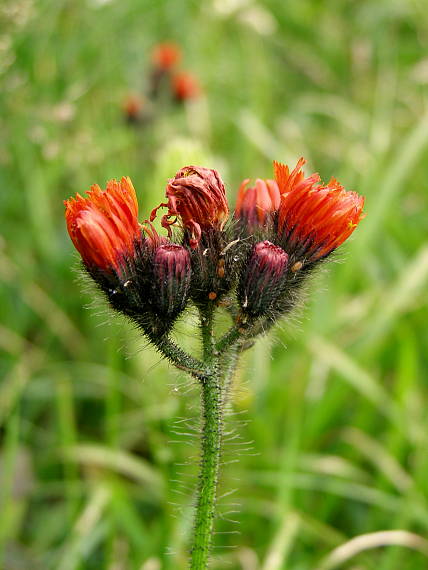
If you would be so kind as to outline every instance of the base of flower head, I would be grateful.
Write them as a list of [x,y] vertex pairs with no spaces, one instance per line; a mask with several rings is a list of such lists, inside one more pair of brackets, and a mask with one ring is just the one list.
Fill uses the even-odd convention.
[[100,268],[95,265],[84,264],[85,269],[106,297],[111,307],[129,318],[140,327],[153,333],[164,334],[171,329],[175,321],[185,308],[188,301],[191,273],[189,252],[181,246],[169,243],[165,245],[166,239],[152,234],[143,240],[135,244],[135,254],[131,257],[124,257],[119,271],[112,267],[106,269]]
[[230,292],[236,282],[244,256],[243,252],[247,246],[238,239],[234,239],[228,227],[221,231],[215,229],[204,232],[196,248],[192,250],[192,279],[190,291],[191,299],[198,305],[204,305],[211,302],[218,302],[226,294]]

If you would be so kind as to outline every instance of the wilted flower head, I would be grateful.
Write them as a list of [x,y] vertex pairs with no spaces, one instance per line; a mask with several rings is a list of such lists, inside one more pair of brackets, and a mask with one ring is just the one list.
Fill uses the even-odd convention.
[[280,193],[276,181],[272,180],[265,180],[257,179],[254,186],[247,188],[246,187],[250,179],[245,179],[241,185],[238,194],[235,211],[235,217],[246,225],[251,232],[259,226],[263,226],[268,221],[271,214],[278,209],[280,202]]
[[346,191],[333,177],[327,185],[318,185],[319,179],[318,173],[306,178],[300,168],[304,163],[304,159],[300,159],[295,169],[290,173],[288,167],[279,163],[274,163],[275,173],[281,195],[278,219],[278,233],[282,244],[286,244],[287,251],[294,251],[310,261],[315,261],[326,256],[338,247],[350,236],[364,216],[362,212],[364,204],[364,198],[353,191]]
[[181,57],[181,52],[179,47],[175,43],[169,42],[165,42],[156,45],[153,50],[152,55],[152,62],[154,66],[165,71],[169,70],[173,67],[180,61]]
[[182,71],[175,74],[172,79],[172,89],[174,97],[179,101],[183,101],[196,98],[201,94],[201,88],[197,80],[194,75],[186,71]]
[[[166,191],[167,203],[159,206],[168,206],[168,212],[162,219],[162,226],[168,228],[178,219],[180,223],[190,234],[190,244],[192,248],[196,247],[200,241],[203,230],[216,229],[221,230],[228,217],[229,212],[224,185],[217,171],[197,166],[186,166],[177,172],[176,176],[168,182]],[[151,220],[156,216],[157,207],[152,213]]]
[[66,209],[65,215],[69,234],[75,246],[87,267],[100,269],[107,272],[113,270],[120,274],[122,270],[122,264],[124,260],[134,255],[136,242],[141,239],[141,230],[138,221],[138,204],[134,188],[131,181],[127,176],[120,181],[110,180],[107,184],[106,190],[102,190],[97,184],[93,185],[85,198],[79,195],[64,202]]

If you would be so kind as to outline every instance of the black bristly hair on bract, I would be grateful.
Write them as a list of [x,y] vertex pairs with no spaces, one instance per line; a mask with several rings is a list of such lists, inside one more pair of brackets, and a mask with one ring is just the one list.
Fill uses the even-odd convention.
[[[192,272],[193,276],[190,291],[190,297],[197,306],[205,306],[211,301],[217,303],[230,292],[235,284],[240,271],[246,246],[244,240],[237,239],[232,230],[232,225],[228,222],[222,230],[213,228],[202,233],[201,239],[197,247],[191,250]],[[186,231],[183,238],[183,244],[189,243],[190,236]]]
[[91,266],[82,262],[84,270],[94,281],[113,309],[124,315],[140,327],[151,341],[155,335],[161,336],[169,332],[177,319],[185,309],[188,302],[190,282],[182,287],[177,288],[176,302],[172,307],[170,302],[167,306],[161,304],[155,273],[154,256],[156,250],[147,239],[143,238],[135,242],[135,248],[133,257],[125,256],[121,258],[118,271],[113,267],[101,269],[95,265]]
[[[246,323],[244,318],[244,328],[258,321],[260,327],[267,331],[282,317],[292,312],[295,307],[299,305],[302,296],[302,292],[310,276],[330,259],[334,251],[329,252],[317,259],[317,253],[322,250],[324,243],[318,244],[315,250],[316,236],[309,236],[304,242],[293,239],[294,228],[281,234],[278,230],[278,212],[270,213],[267,223],[256,228],[252,235],[248,235],[248,242],[253,246],[247,249],[246,257],[241,264],[241,271],[237,283],[237,295],[242,311],[248,319]],[[247,269],[255,244],[267,240],[280,247],[288,256],[287,268],[277,288],[272,287],[271,299],[269,301],[269,291],[265,292],[267,297],[263,302],[265,309],[264,314],[251,314],[251,309],[245,312],[244,299],[245,279],[249,278]],[[239,224],[239,219],[236,228],[241,237],[245,232],[243,224]],[[256,282],[255,277],[252,282]]]

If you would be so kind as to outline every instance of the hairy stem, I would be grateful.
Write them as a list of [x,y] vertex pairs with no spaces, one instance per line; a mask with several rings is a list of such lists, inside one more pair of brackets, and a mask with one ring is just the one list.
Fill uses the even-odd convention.
[[168,336],[164,335],[159,337],[150,334],[146,330],[146,333],[161,354],[167,358],[170,362],[178,368],[188,373],[202,382],[206,378],[208,373],[204,364],[204,363],[190,355],[174,343]]
[[214,309],[212,305],[208,306],[200,309],[200,324],[202,341],[203,349],[203,358],[205,365],[210,365],[214,358],[214,346],[213,327],[213,323]]
[[210,369],[210,373],[201,383],[201,391],[203,424],[202,429],[201,459],[193,541],[191,552],[191,570],[203,570],[207,567],[210,551],[215,513],[215,508],[223,426],[223,410],[221,377],[219,363],[215,355],[213,334],[212,330],[213,322],[213,310],[211,306],[200,310],[201,332],[203,347],[203,356],[205,366]]
[[249,341],[259,335],[268,332],[270,328],[274,325],[274,321],[270,319],[266,319],[262,320],[257,320],[253,322],[247,322],[244,329],[239,323],[234,324],[220,339],[215,346],[215,353],[220,356],[230,350],[238,344],[240,345],[241,350],[251,347],[252,343],[245,347],[245,341]]
[[210,551],[215,513],[215,508],[221,447],[223,418],[222,401],[222,390],[217,376],[213,373],[202,385],[203,426],[202,441],[202,451],[194,531],[193,543],[191,553],[191,570],[203,570],[207,568]]
[[237,326],[233,325],[220,339],[215,346],[215,350],[216,354],[220,356],[226,351],[234,345],[238,339],[242,338],[242,334]]
[[223,382],[222,386],[223,390],[222,395],[222,400],[223,412],[228,403],[230,396],[234,376],[238,362],[238,353],[241,347],[237,344],[235,344],[225,353],[221,361],[223,372]]

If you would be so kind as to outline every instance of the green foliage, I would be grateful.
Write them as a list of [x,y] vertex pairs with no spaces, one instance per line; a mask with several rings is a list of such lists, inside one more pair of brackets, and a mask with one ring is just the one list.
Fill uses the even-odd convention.
[[[294,163],[303,154],[325,180],[334,174],[346,187],[367,195],[367,216],[334,263],[313,281],[306,308],[249,351],[238,371],[230,414],[220,492],[237,491],[220,500],[212,568],[315,570],[342,568],[387,570],[426,569],[428,521],[427,320],[428,243],[427,238],[427,23],[425,2],[415,0],[341,1],[292,0],[183,2],[4,0],[0,6],[0,233],[0,355],[0,566],[5,569],[132,570],[186,568],[197,470],[199,397],[197,385],[168,367],[131,326],[112,316],[78,277],[76,258],[64,225],[62,200],[110,178],[130,175],[139,194],[142,220],[163,197],[163,183],[183,164],[203,161],[223,174],[231,198],[244,177],[271,177],[271,159]],[[125,94],[144,88],[152,45],[170,39],[182,45],[185,66],[199,77],[205,96],[184,108],[164,102],[156,107],[157,121],[140,130],[127,127],[120,113]],[[189,350],[198,351],[191,314],[177,324],[177,337]]]

